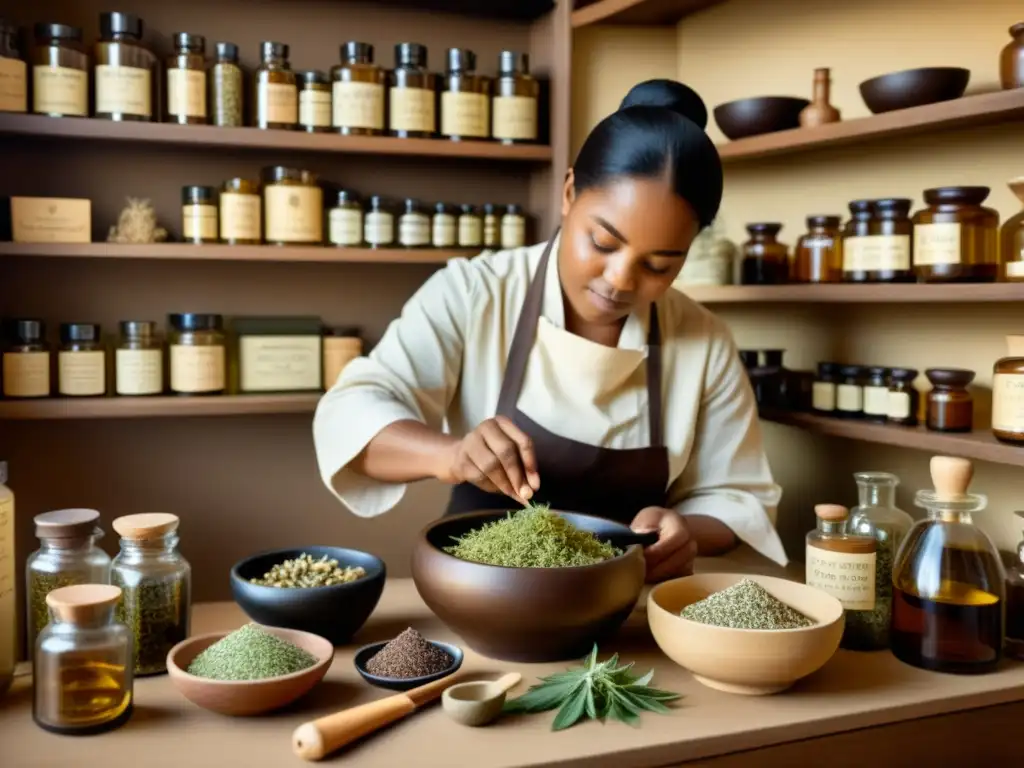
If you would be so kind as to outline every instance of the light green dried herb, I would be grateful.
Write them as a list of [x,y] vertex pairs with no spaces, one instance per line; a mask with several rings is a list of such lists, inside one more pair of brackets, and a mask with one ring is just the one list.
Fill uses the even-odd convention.
[[734,585],[711,595],[703,600],[686,606],[679,614],[684,618],[704,624],[741,629],[768,630],[794,629],[812,626],[815,622],[776,598],[755,581],[750,579],[744,579]]
[[592,565],[619,556],[622,552],[608,543],[600,541],[592,533],[578,529],[566,519],[551,511],[549,505],[530,505],[522,510],[508,513],[505,518],[487,523],[459,538],[453,537],[456,544],[444,548],[445,552],[463,560],[508,567],[570,567]]
[[258,585],[282,588],[301,588],[327,586],[347,583],[358,580],[366,575],[366,570],[358,566],[350,566],[340,567],[338,560],[323,556],[318,560],[305,552],[298,557],[275,565],[260,578],[250,578],[250,583]]
[[254,624],[248,624],[213,644],[197,655],[189,665],[187,670],[190,674],[208,679],[237,681],[265,679],[294,673],[316,665],[317,659],[306,651],[265,631]]

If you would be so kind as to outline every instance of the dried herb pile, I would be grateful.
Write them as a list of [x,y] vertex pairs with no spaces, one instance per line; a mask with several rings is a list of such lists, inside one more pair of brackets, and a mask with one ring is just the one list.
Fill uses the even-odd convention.
[[166,672],[166,657],[172,647],[187,637],[189,625],[190,597],[186,575],[180,573],[160,578],[146,578],[114,567],[111,573],[111,584],[121,587],[122,593],[115,612],[116,620],[129,628],[133,634],[134,670],[139,676]]
[[282,588],[301,588],[327,586],[348,583],[366,576],[366,570],[358,566],[340,566],[338,560],[325,555],[318,560],[305,552],[298,557],[275,565],[261,577],[249,579],[251,584]]
[[28,642],[30,649],[34,648],[39,633],[49,624],[50,618],[49,609],[46,603],[46,597],[52,591],[59,588],[87,583],[88,577],[83,573],[66,572],[60,573],[50,573],[30,570],[27,580],[27,589],[30,594],[30,621]]
[[306,651],[265,631],[254,624],[248,624],[213,644],[196,656],[187,669],[190,674],[209,679],[231,681],[260,680],[295,673],[314,666],[318,660]]
[[499,566],[529,568],[571,567],[592,565],[619,556],[622,552],[608,543],[600,541],[592,533],[578,529],[567,520],[551,511],[547,505],[530,505],[522,510],[508,513],[505,518],[487,523],[455,540],[456,544],[443,548],[447,553],[464,560]]
[[812,626],[815,622],[776,598],[755,581],[750,579],[743,579],[738,583],[683,608],[680,615],[684,618],[704,624],[741,629],[770,630],[792,629]]
[[406,679],[439,673],[451,667],[454,660],[448,652],[424,639],[415,629],[407,628],[367,661],[366,668],[371,674],[383,677]]

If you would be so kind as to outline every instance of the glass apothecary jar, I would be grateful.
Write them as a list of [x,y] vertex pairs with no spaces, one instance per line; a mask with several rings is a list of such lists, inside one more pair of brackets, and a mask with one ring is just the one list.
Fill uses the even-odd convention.
[[307,245],[323,243],[323,192],[316,175],[310,171],[280,166],[263,168],[261,173],[264,201],[264,236],[267,243],[275,245]]
[[753,223],[746,226],[750,239],[742,245],[741,284],[748,285],[776,285],[786,283],[788,279],[789,263],[787,246],[778,242],[776,238],[783,225],[779,223]]
[[63,587],[81,584],[109,584],[111,558],[96,544],[104,534],[99,526],[100,512],[88,509],[63,509],[39,514],[34,517],[35,534],[40,543],[40,548],[28,557],[26,565],[26,589],[27,635],[30,647],[34,647],[38,634],[50,620],[45,598],[51,591]]
[[215,197],[216,193],[213,187],[188,185],[182,188],[182,235],[185,242],[196,244],[213,243],[217,242],[219,233],[218,222],[218,209]]
[[205,56],[206,42],[204,36],[187,33],[177,33],[173,36],[174,54],[167,59],[166,70],[167,105],[166,109],[167,121],[180,124],[207,124],[207,66]]
[[3,349],[2,362],[2,390],[4,398],[36,398],[49,397],[51,393],[50,351],[45,341],[45,322],[37,319],[14,319],[5,323],[3,337],[7,339]]
[[149,513],[118,517],[111,525],[120,536],[120,550],[111,563],[111,584],[120,588],[121,594],[115,615],[117,620],[128,628],[132,634],[135,675],[152,675],[166,672],[166,657],[171,648],[188,636],[191,604],[191,567],[178,550],[178,516],[164,513]]
[[369,198],[364,219],[364,236],[366,245],[372,248],[390,247],[395,241],[395,228],[393,206],[390,201],[382,196],[374,195]]
[[24,113],[28,109],[26,65],[20,45],[18,27],[0,16],[0,112],[13,112]]
[[169,315],[169,343],[170,389],[172,393],[182,395],[221,395],[226,387],[226,350],[223,317],[217,314],[182,313]]
[[504,49],[499,55],[498,76],[493,86],[492,109],[492,137],[502,143],[507,144],[535,142],[539,140],[538,109],[540,89],[538,81],[531,76],[528,54]]
[[505,249],[519,248],[526,246],[526,217],[521,206],[515,204],[511,204],[506,207],[501,219],[500,238],[500,248]]
[[219,199],[219,235],[222,242],[232,245],[250,245],[259,244],[262,239],[262,204],[260,182],[241,178],[233,178],[225,181],[221,187]]
[[299,73],[298,77],[300,85],[299,98],[299,127],[308,132],[327,132],[331,129],[332,119],[332,99],[330,82],[327,74],[318,70],[308,70]]
[[261,45],[261,63],[256,72],[256,127],[263,129],[295,129],[298,122],[298,90],[296,76],[289,63],[289,46],[280,42],[264,41]]
[[894,368],[890,370],[889,382],[887,419],[889,423],[904,426],[916,426],[918,422],[918,414],[920,406],[920,395],[914,384],[918,374],[917,369],[901,368]]
[[863,412],[865,420],[877,422],[886,422],[888,417],[889,395],[889,369],[882,367],[873,366],[866,369],[866,375],[863,382]]
[[439,201],[435,206],[434,214],[432,220],[432,228],[431,245],[436,248],[451,248],[457,246],[457,237],[458,227],[457,223],[458,211],[457,206]]
[[[911,249],[913,225],[909,217],[912,201],[903,197],[870,201],[854,201],[849,204],[853,217],[846,227],[843,246],[844,280],[851,282],[913,282],[915,278],[911,264]],[[864,210],[866,204],[868,212],[866,218]]]
[[431,241],[431,220],[426,208],[416,199],[405,199],[403,206],[403,211],[399,217],[398,228],[398,241],[401,246],[411,248],[420,248],[429,246]]
[[[1016,549],[1016,557],[1007,575],[1006,592],[1006,611],[1005,652],[1008,657],[1024,660],[1024,538],[1022,538]],[[1019,510],[1014,513],[1017,517],[1019,523],[1024,522],[1024,511]]]
[[841,366],[839,373],[840,377],[836,389],[836,415],[847,418],[862,418],[864,402],[864,384],[865,372],[861,366]]
[[836,408],[837,388],[839,381],[839,365],[832,362],[818,362],[817,373],[812,388],[812,410],[823,415],[834,415]]
[[447,67],[440,99],[441,111],[441,135],[452,140],[471,139],[487,139],[490,134],[490,82],[486,77],[476,74],[476,56],[470,49],[450,48],[447,52]]
[[973,428],[973,397],[967,388],[975,378],[975,371],[953,368],[935,368],[924,371],[933,388],[927,395],[927,412],[926,425],[929,430],[944,432],[970,432]]
[[162,394],[164,387],[163,364],[163,344],[157,332],[156,323],[151,321],[121,321],[120,326],[120,337],[115,353],[115,393],[120,396],[150,396]]
[[83,43],[83,34],[81,28],[63,24],[37,23],[34,28],[35,47],[32,52],[33,113],[56,117],[89,117],[89,56]]
[[481,207],[483,218],[483,244],[484,248],[493,250],[499,248],[500,244],[500,225],[501,215],[499,211],[499,207],[492,203],[486,203]]
[[340,48],[341,64],[331,69],[332,89],[332,127],[343,135],[375,135],[383,133],[385,128],[385,94],[387,74],[381,67],[374,64],[374,48],[371,44],[351,40]]
[[[1008,218],[1000,230],[1000,255],[1002,276],[1004,280],[1015,282],[1024,281],[1024,210]],[[1024,204],[1024,176],[1009,181],[1008,185],[1016,197]]]
[[863,263],[858,257],[860,245],[869,235],[871,216],[871,200],[854,200],[849,203],[850,218],[843,227],[842,236],[843,260],[842,259],[843,280],[849,282],[862,282]]
[[800,237],[795,248],[794,268],[791,280],[798,283],[824,283],[841,282],[843,271],[842,248],[842,238],[839,216],[816,215],[807,217],[806,222],[808,232]]
[[159,109],[158,90],[159,59],[142,43],[143,24],[140,18],[131,14],[116,12],[108,12],[100,14],[100,38],[96,44],[94,53],[95,71],[94,87],[95,93],[95,118],[119,121],[153,121],[155,109]]
[[215,47],[215,60],[209,74],[210,94],[210,107],[212,111],[212,124],[221,127],[238,127],[244,125],[244,77],[239,62],[239,52],[237,44],[229,42],[216,42]]
[[478,248],[483,246],[483,218],[481,212],[476,206],[469,204],[463,204],[460,208],[460,214],[458,218],[458,247],[463,248]]
[[1000,441],[1012,444],[1024,445],[1024,336],[1007,336],[1007,356],[996,361],[993,369],[992,400],[992,434]]
[[94,397],[103,396],[106,392],[106,351],[102,343],[101,328],[98,324],[88,323],[63,323],[60,327],[60,345],[57,356],[58,382],[58,394],[68,397]]
[[341,247],[360,247],[363,243],[363,208],[360,196],[354,191],[342,189],[337,189],[332,193],[333,201],[328,213],[328,242],[333,245]]
[[392,135],[402,138],[418,137],[430,138],[437,131],[436,106],[437,77],[427,69],[428,53],[427,47],[417,43],[400,43],[395,46],[395,68],[391,73],[389,97],[389,128]]
[[914,269],[918,280],[925,282],[990,282],[997,279],[999,271],[998,235],[999,213],[982,205],[991,190],[987,187],[975,186],[971,187],[944,187],[924,190],[923,196],[928,208],[914,214]]
[[991,539],[973,522],[973,515],[986,507],[986,496],[967,492],[974,471],[969,460],[939,455],[931,459],[931,475],[935,490],[920,490],[914,504],[927,510],[927,518],[915,523],[898,551],[893,576],[893,617],[891,633],[891,651],[901,661],[920,668],[947,673],[982,673],[994,670],[1000,660],[1004,634],[1005,573],[1000,556]]

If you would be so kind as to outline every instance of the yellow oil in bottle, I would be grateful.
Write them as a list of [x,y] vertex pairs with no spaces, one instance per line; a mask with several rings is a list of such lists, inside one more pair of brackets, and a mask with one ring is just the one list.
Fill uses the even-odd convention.
[[54,687],[36,700],[36,720],[49,729],[59,731],[64,729],[78,733],[94,728],[101,729],[129,715],[132,702],[132,693],[124,664],[91,659],[70,659],[65,657],[58,662],[59,666],[55,676],[48,678]]

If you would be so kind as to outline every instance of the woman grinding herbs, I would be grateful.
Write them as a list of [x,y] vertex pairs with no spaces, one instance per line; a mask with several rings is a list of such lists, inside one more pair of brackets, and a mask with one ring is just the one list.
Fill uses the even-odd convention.
[[726,324],[672,288],[695,236],[713,221],[721,202],[723,178],[719,154],[704,131],[708,113],[699,95],[678,82],[657,79],[634,86],[615,113],[601,121],[589,135],[564,183],[561,228],[548,243],[449,262],[413,296],[370,355],[351,362],[317,407],[313,434],[322,478],[335,495],[358,516],[378,516],[398,504],[408,482],[433,477],[454,486],[447,514],[508,508],[531,501],[620,521],[641,532],[658,531],[660,539],[644,551],[650,582],[690,573],[694,556],[723,554],[741,540],[783,565],[787,557],[772,522],[780,493],[764,456],[754,397]]

